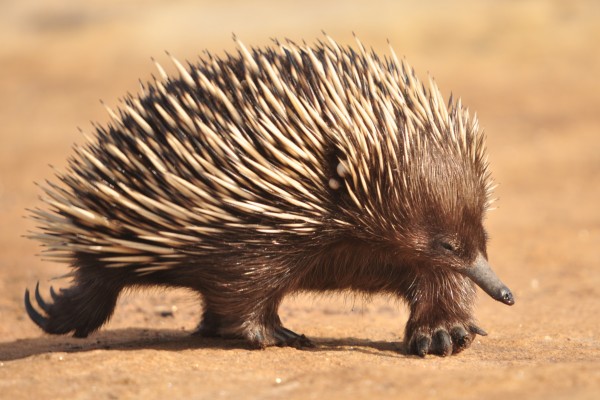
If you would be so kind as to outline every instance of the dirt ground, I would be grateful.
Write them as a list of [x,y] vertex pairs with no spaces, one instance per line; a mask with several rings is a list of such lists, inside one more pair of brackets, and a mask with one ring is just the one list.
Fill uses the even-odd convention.
[[[600,399],[600,164],[600,5],[596,1],[422,2],[418,5],[375,0],[367,2],[293,2],[191,1],[45,1],[0,2],[0,398],[36,398],[120,399],[125,398],[288,398],[331,398]],[[488,215],[487,226],[491,236],[489,254],[496,271],[516,294],[516,305],[510,308],[480,295],[476,314],[489,336],[478,339],[468,351],[449,358],[408,356],[403,353],[402,332],[408,314],[403,304],[380,297],[368,302],[350,297],[305,295],[286,300],[280,314],[288,327],[312,337],[318,347],[308,350],[277,348],[251,352],[238,342],[192,338],[188,335],[198,321],[200,306],[193,294],[182,291],[133,292],[122,296],[113,320],[98,333],[84,340],[43,335],[26,317],[22,300],[24,289],[40,281],[44,294],[50,285],[68,284],[48,279],[67,272],[67,266],[39,260],[37,244],[21,236],[34,227],[24,210],[38,204],[38,182],[52,176],[49,164],[64,168],[72,143],[84,140],[76,128],[92,132],[90,121],[106,122],[108,118],[98,98],[113,106],[121,96],[138,90],[138,78],[147,79],[155,72],[149,56],[169,65],[165,49],[182,59],[195,59],[204,48],[218,53],[235,48],[230,36],[233,31],[247,44],[264,45],[272,37],[311,41],[319,39],[321,28],[342,43],[351,43],[354,30],[363,42],[385,54],[388,37],[399,54],[405,55],[423,79],[431,72],[446,97],[453,91],[478,115],[487,135],[492,170],[498,183],[499,208]]]

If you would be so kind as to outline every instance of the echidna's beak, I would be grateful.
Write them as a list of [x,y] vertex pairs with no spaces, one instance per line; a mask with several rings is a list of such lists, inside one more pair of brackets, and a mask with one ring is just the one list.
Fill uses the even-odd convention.
[[464,275],[468,277],[487,293],[492,298],[508,305],[512,305],[515,303],[513,295],[509,288],[503,283],[500,280],[491,268],[484,256],[480,253],[470,267],[465,270],[461,271]]

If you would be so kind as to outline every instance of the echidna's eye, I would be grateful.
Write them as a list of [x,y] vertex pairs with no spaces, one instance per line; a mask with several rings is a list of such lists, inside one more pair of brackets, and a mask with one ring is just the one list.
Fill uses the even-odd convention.
[[440,246],[446,250],[451,252],[455,252],[456,250],[455,246],[450,243],[445,241],[441,241],[440,244]]

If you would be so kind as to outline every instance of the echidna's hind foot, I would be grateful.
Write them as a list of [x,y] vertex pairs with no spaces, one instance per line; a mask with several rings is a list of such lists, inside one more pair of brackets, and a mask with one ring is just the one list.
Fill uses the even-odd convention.
[[204,310],[201,321],[196,329],[192,334],[196,336],[207,337],[220,337],[221,335],[220,331],[221,325],[221,317],[209,310]]
[[259,348],[264,348],[272,346],[288,346],[298,348],[314,347],[313,343],[304,335],[298,334],[284,327],[281,323],[280,318],[276,315],[262,318],[257,321],[253,318],[244,318],[228,316],[222,316],[208,309],[203,312],[202,320],[193,334],[204,337],[216,337],[245,339],[252,347]]
[[274,330],[274,335],[279,342],[277,345],[282,346],[287,346],[299,348],[314,347],[314,345],[311,340],[307,338],[304,334],[298,334],[282,326],[279,327]]
[[264,348],[272,346],[301,348],[314,347],[314,344],[304,335],[298,334],[286,328],[280,323],[265,325],[247,321],[244,325],[242,333],[243,337],[254,347],[259,348]]
[[24,299],[26,311],[33,322],[46,332],[52,334],[65,334],[73,331],[75,337],[84,338],[90,333],[96,330],[110,318],[115,307],[119,291],[94,282],[80,284],[67,289],[61,289],[57,294],[51,286],[50,291],[52,302],[45,301],[39,291],[39,281],[35,289],[34,295],[37,306],[42,312],[38,311],[31,302],[29,290],[26,290]]

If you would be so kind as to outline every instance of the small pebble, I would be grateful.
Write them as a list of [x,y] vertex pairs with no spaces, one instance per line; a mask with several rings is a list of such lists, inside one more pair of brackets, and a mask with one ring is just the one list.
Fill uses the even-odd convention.
[[162,317],[174,317],[175,312],[177,311],[177,307],[175,306],[171,306],[171,307],[163,305],[158,305],[160,306],[156,306],[154,310],[156,314],[160,315]]

